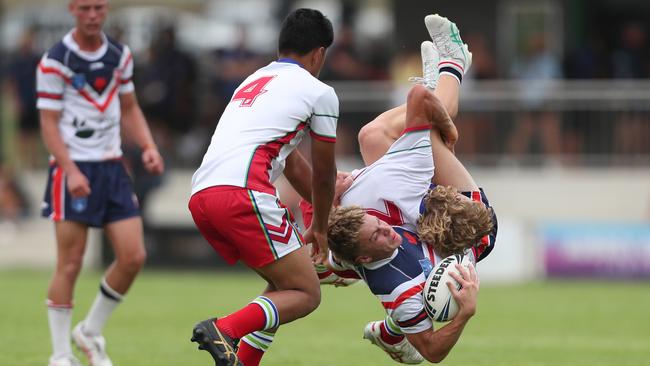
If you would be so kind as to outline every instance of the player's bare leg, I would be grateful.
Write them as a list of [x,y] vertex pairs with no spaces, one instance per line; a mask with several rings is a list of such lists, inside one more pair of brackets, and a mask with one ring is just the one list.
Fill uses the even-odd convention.
[[[407,121],[406,111],[407,107],[405,103],[380,115],[361,129],[358,136],[361,154],[365,165],[370,165],[384,155],[389,148],[399,137],[406,127]],[[439,63],[437,53],[432,42],[427,41],[422,44],[421,49],[423,64],[423,84],[441,101],[453,121],[458,112],[460,92],[460,83],[457,77],[447,72],[440,74],[436,71],[430,70],[434,67],[437,68]],[[427,76],[437,78],[434,80],[427,80]]]
[[146,253],[144,245],[142,220],[139,216],[106,224],[105,231],[112,245],[115,255],[115,260],[106,272],[106,282],[116,291],[121,294],[125,294],[129,289],[135,278],[144,265],[146,258]]
[[409,92],[407,97],[406,122],[405,129],[421,126],[431,126],[439,130],[444,129],[451,132],[449,134],[457,134],[452,120],[446,111],[445,107],[440,100],[426,88],[420,85],[415,85]]
[[442,100],[444,105],[452,119],[455,119],[458,112],[458,106],[460,91],[460,86],[463,76],[470,69],[472,62],[472,54],[469,50],[467,44],[464,44],[460,36],[460,32],[456,25],[445,17],[436,14],[434,15],[427,15],[424,20],[425,25],[432,40],[433,45],[437,51],[439,56],[439,61],[437,65],[437,70],[440,75],[435,94],[438,98]]
[[405,123],[406,103],[381,114],[372,121],[363,126],[359,132],[358,139],[361,155],[366,166],[370,165],[386,153],[393,142],[397,140],[404,128]]
[[87,230],[87,226],[77,222],[69,221],[55,222],[55,229],[57,244],[57,262],[56,267],[48,292],[48,299],[57,304],[71,304],[74,290],[74,286],[82,266],[82,261],[86,246]]
[[[389,110],[381,114],[372,121],[362,127],[358,135],[358,140],[362,157],[366,166],[371,164],[377,160],[387,152],[390,147],[400,136],[406,125],[406,103]],[[441,75],[438,81],[438,87],[432,92],[442,103],[448,111],[451,111],[450,116],[453,120],[458,111],[460,86],[455,78],[448,75]]]
[[[432,128],[430,136],[435,167],[434,183],[441,185],[452,186],[456,188],[460,191],[478,191],[479,187],[465,167],[443,141],[439,132]],[[428,107],[441,109],[440,107],[431,103]],[[436,112],[440,113],[441,111]]]
[[211,319],[201,322],[195,326],[192,341],[199,343],[199,349],[207,350],[213,357],[217,365],[238,365],[242,363],[237,354],[237,340],[260,331],[268,332],[271,337],[280,324],[284,324],[305,316],[317,308],[320,302],[320,285],[310,257],[309,247],[303,246],[270,264],[260,268],[252,268],[270,284],[263,295],[255,299],[251,303],[234,313],[218,319]]
[[114,250],[115,260],[110,266],[100,284],[100,289],[85,319],[73,329],[72,337],[77,346],[87,355],[91,366],[111,366],[112,363],[106,352],[105,340],[102,335],[104,327],[109,317],[120,303],[133,282],[136,276],[144,264],[146,256],[143,239],[142,221],[140,217],[133,217],[107,224],[104,228],[106,234]]
[[[279,327],[269,329],[261,330],[250,333],[241,338],[237,352],[237,356],[244,365],[249,366],[258,366],[265,353],[271,345],[274,339],[276,333]],[[279,290],[267,279],[268,284],[262,295],[267,296]],[[263,278],[264,276],[260,273]]]
[[299,249],[278,260],[271,264],[261,268],[255,269],[272,284],[277,291],[267,293],[266,296],[272,300],[276,306],[280,317],[279,324],[284,324],[306,316],[318,307],[321,298],[319,281],[312,264],[308,247],[304,246]]
[[83,256],[86,248],[87,226],[77,222],[69,221],[55,222],[55,229],[57,245],[57,264],[48,291],[48,317],[53,351],[50,361],[50,365],[74,365],[78,362],[72,353],[70,342],[74,287],[82,266]]

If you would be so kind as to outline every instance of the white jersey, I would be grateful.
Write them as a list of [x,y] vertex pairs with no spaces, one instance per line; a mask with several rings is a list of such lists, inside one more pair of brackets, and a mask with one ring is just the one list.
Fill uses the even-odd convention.
[[428,125],[405,130],[400,138],[392,144],[387,153],[377,161],[367,167],[352,172],[354,180],[352,185],[341,197],[341,206],[357,205],[362,207],[370,214],[379,218],[393,226],[401,226],[411,231],[415,231],[415,226],[420,213],[419,210],[421,202],[429,188],[434,174],[434,166]]
[[209,187],[223,185],[242,187],[275,195],[275,189],[272,184],[283,171],[286,157],[293,151],[308,130],[312,138],[330,142],[336,142],[336,129],[339,110],[338,99],[332,87],[321,82],[300,66],[291,60],[284,59],[269,64],[253,73],[238,87],[220,119],[201,165],[194,174],[192,180],[192,194]]
[[128,47],[117,42],[102,34],[103,43],[99,49],[93,52],[82,51],[72,37],[73,29],[64,38],[44,54],[37,69],[37,107],[40,109],[60,111],[59,132],[68,149],[71,159],[75,161],[101,161],[122,157],[120,131],[120,103],[118,95],[133,92],[134,88],[132,81],[133,67],[132,54]]

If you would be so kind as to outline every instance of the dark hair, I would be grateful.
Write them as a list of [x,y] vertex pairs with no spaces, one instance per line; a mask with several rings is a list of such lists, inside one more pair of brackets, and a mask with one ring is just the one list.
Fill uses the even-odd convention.
[[287,16],[283,22],[279,37],[278,48],[279,54],[295,53],[302,56],[314,49],[322,47],[328,48],[333,42],[333,29],[330,20],[317,10],[302,8],[294,11]]

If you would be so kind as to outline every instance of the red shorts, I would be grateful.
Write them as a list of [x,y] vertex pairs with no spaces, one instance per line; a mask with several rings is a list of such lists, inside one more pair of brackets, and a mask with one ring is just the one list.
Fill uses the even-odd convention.
[[298,249],[303,245],[303,241],[290,212],[280,201],[276,196],[239,187],[229,186],[215,186],[195,193],[190,199],[189,208],[195,223],[202,235],[210,244],[229,264],[233,264],[240,260],[250,267],[257,268],[265,266]]

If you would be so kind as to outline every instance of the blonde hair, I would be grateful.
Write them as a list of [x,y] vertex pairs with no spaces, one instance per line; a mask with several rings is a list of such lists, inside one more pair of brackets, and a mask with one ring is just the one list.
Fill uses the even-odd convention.
[[365,212],[360,206],[340,206],[332,209],[329,217],[328,228],[328,244],[330,249],[338,259],[351,263],[355,262],[359,249],[359,233],[365,216]]
[[487,207],[482,203],[461,198],[457,190],[450,186],[438,186],[428,191],[424,199],[424,206],[425,210],[417,220],[417,232],[421,241],[430,244],[438,255],[445,257],[454,254],[462,254],[467,249],[478,245],[480,240],[492,230],[493,225],[491,209]]

